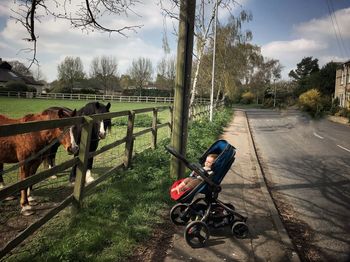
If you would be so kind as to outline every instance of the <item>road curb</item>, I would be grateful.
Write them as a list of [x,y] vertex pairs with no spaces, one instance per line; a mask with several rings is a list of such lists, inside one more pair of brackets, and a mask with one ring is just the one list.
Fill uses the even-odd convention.
[[255,152],[252,155],[254,159],[255,168],[259,180],[259,184],[267,204],[273,220],[281,240],[285,245],[291,252],[290,261],[297,262],[301,262],[298,254],[295,250],[295,248],[283,224],[276,206],[272,198],[270,191],[268,190],[266,180],[263,169],[262,169],[260,160],[258,156],[255,143],[252,135],[251,128],[246,112],[247,111],[243,110],[248,128],[248,135],[250,143],[251,152]]

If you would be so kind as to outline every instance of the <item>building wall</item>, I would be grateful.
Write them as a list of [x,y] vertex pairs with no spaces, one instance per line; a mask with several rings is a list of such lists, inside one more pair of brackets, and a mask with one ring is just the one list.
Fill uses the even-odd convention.
[[335,95],[335,97],[338,97],[339,101],[341,107],[346,107],[350,108],[350,61],[344,63],[341,68],[336,71]]

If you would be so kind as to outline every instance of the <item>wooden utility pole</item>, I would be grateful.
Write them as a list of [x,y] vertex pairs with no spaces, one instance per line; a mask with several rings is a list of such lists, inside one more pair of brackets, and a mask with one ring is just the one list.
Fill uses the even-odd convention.
[[[179,30],[177,54],[177,61],[175,87],[173,121],[171,144],[174,149],[182,155],[186,156],[187,135],[188,124],[189,102],[191,79],[192,57],[193,47],[194,27],[196,0],[181,0],[180,5]],[[185,168],[184,164],[176,158],[172,157],[170,172],[173,177],[181,178],[184,174]]]

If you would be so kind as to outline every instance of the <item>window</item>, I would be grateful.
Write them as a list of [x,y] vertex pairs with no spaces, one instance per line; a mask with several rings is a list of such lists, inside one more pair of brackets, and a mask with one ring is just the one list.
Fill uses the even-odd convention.
[[344,83],[345,75],[345,71],[342,71],[341,79],[341,83],[339,84],[343,85]]
[[343,106],[343,94],[340,94],[339,97],[339,104],[342,108]]

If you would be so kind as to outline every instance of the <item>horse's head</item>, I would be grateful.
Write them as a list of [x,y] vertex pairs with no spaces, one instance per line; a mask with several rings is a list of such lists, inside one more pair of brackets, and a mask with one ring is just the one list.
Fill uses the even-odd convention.
[[[108,119],[104,119],[103,121],[99,121],[97,122],[98,126],[98,136],[100,139],[104,139],[106,137],[107,131],[107,130],[110,131],[111,129],[111,120],[110,118]],[[110,112],[109,110],[111,106],[110,102],[106,105],[104,105],[98,102],[96,102],[95,105],[95,114],[98,114]]]
[[[72,154],[76,154],[78,152],[79,148],[77,144],[76,139],[77,135],[73,132],[75,126],[71,126],[68,130],[65,130],[62,134],[59,139],[60,142],[68,152]],[[57,111],[58,118],[63,118],[72,117],[76,116],[76,110],[71,111],[61,108]]]

